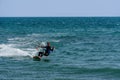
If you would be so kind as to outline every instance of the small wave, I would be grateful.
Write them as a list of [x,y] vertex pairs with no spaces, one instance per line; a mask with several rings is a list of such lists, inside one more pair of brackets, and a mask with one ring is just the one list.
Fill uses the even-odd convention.
[[113,75],[118,74],[120,73],[120,69],[114,68],[99,68],[93,69],[95,68],[91,69],[85,69],[85,68],[81,70],[92,73],[100,73],[109,74]]
[[52,42],[60,42],[60,40],[52,40]]
[[7,39],[10,41],[19,40],[24,40],[24,38],[17,37],[15,38],[11,38]]
[[67,71],[72,73],[70,74],[92,74],[90,73],[95,74],[99,74],[110,75],[117,76],[118,75],[119,77],[120,69],[118,68],[113,68],[107,67],[103,68],[105,67],[101,68],[84,68],[80,67],[82,68],[72,67],[67,67],[69,66],[62,68],[65,70],[61,70],[66,72],[67,72]]
[[36,37],[45,36],[42,34],[32,33],[34,34],[29,34],[26,36],[32,36]]
[[53,33],[48,33],[50,34],[46,33],[32,33],[34,34],[29,34],[26,36],[30,36],[34,37],[32,36],[37,37],[45,37],[43,36],[49,37],[47,36],[53,37],[57,37],[69,35],[66,33],[55,33],[57,34]]

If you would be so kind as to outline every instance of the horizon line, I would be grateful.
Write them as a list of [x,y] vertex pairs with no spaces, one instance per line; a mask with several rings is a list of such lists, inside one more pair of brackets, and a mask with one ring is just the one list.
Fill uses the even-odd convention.
[[120,16],[0,16],[0,18],[3,17],[120,17]]

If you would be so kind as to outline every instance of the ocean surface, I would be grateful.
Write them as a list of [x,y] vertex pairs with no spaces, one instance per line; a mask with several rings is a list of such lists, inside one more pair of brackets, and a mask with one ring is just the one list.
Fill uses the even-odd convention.
[[[0,80],[120,80],[120,17],[37,17],[27,17],[29,18],[21,17],[4,17],[6,18],[1,17],[0,20]],[[38,53],[35,47],[41,44],[43,41],[44,43],[49,42],[52,44],[50,45],[55,47],[55,50],[47,57],[44,56],[41,60],[42,61],[35,61],[31,58]]]

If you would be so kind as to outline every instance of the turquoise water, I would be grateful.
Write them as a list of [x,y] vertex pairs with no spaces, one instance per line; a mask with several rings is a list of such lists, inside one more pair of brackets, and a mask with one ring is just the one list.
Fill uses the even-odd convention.
[[[1,16],[0,21],[0,79],[5,80],[120,80],[120,75],[119,77],[120,71],[120,18],[118,17],[57,17],[25,18],[14,18],[2,18]],[[42,42],[47,42],[47,41],[51,42],[51,45],[56,47],[55,48],[54,52],[50,54],[51,55],[47,57],[43,57],[41,61],[33,61],[32,57],[37,53],[37,51],[34,46],[36,46]]]

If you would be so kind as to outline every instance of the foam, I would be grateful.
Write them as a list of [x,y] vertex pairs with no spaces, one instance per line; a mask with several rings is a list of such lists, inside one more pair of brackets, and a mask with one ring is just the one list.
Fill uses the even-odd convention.
[[8,57],[19,56],[28,56],[32,57],[33,56],[26,51],[20,50],[22,49],[15,48],[10,45],[7,45],[3,44],[1,45],[0,46],[0,56]]

